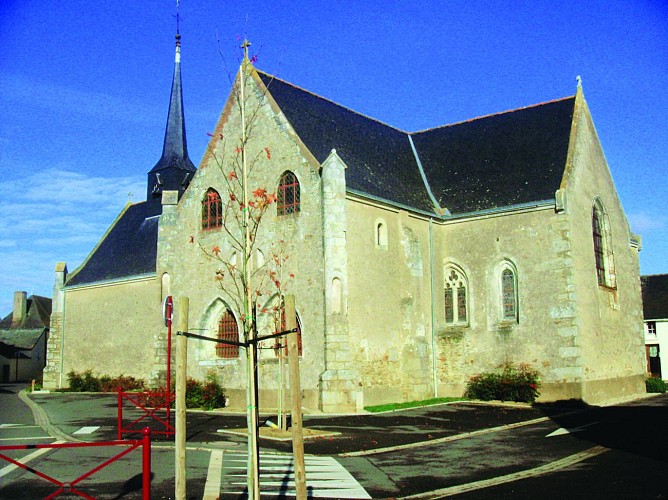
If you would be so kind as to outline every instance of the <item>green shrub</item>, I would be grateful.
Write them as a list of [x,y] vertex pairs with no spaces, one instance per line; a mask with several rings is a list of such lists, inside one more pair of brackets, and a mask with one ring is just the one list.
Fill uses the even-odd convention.
[[146,385],[144,381],[130,376],[121,375],[116,377],[105,375],[98,377],[94,376],[91,369],[80,374],[74,371],[69,372],[67,375],[69,383],[69,392],[115,392],[120,388],[124,391],[141,390],[145,389]]
[[[90,369],[80,374],[74,371],[68,372],[69,392],[116,392],[120,387],[124,392],[133,391],[145,391],[147,387],[144,381],[130,376],[121,375],[116,377],[111,377],[107,375],[96,377]],[[215,374],[210,373],[204,382],[188,378],[186,384],[186,408],[202,408],[208,410],[225,407],[225,401],[224,390]],[[152,393],[143,395],[142,399],[144,406],[163,406],[165,397],[160,393],[161,389],[154,389]]]
[[534,402],[539,395],[540,380],[538,371],[526,364],[515,365],[507,363],[492,371],[482,373],[471,378],[467,384],[465,395],[469,399],[510,401],[521,402]]
[[645,380],[646,390],[649,393],[665,393],[668,389],[667,385],[665,381],[659,378],[649,378]]
[[99,380],[92,374],[92,370],[88,370],[80,374],[74,371],[69,372],[67,375],[69,383],[70,392],[99,392]]
[[133,376],[120,375],[113,378],[106,376],[100,377],[100,392],[116,392],[120,388],[124,391],[138,391],[147,389],[144,380],[134,378]]
[[221,408],[225,406],[225,399],[224,390],[215,374],[209,373],[204,382],[189,378],[186,380],[186,408],[201,408],[207,410],[211,410],[217,408]]

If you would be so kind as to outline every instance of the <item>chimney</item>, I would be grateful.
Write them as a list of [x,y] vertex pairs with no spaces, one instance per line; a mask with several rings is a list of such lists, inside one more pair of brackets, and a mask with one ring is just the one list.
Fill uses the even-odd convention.
[[19,326],[23,324],[26,318],[27,314],[27,293],[24,291],[16,291],[14,294],[14,303],[12,323],[13,326]]

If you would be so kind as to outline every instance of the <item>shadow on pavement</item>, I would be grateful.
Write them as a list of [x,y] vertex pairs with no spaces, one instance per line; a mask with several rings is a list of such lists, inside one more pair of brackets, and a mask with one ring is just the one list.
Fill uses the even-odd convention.
[[[658,461],[668,462],[668,455],[664,452],[668,446],[668,434],[662,429],[668,421],[668,395],[658,395],[619,405],[603,407],[588,405],[581,401],[564,401],[552,404],[535,404],[534,408],[539,409],[551,418],[559,427],[564,429],[576,439],[583,440],[612,449],[640,455]],[[568,410],[579,410],[574,412]]]

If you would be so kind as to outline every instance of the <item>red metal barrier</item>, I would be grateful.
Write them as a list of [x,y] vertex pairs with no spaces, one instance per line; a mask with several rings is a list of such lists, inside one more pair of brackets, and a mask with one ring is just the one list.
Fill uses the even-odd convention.
[[82,481],[141,446],[142,446],[142,499],[150,500],[151,464],[151,431],[148,427],[142,430],[143,438],[138,440],[124,440],[101,442],[90,442],[55,444],[0,446],[0,451],[35,449],[48,449],[71,448],[117,446],[129,446],[126,449],[70,482],[62,482],[48,475],[38,471],[1,453],[0,458],[5,460],[60,487],[45,499],[51,499],[63,494],[73,494],[80,497],[95,500],[94,498],[75,488]]
[[[165,389],[155,391],[133,392],[123,392],[122,389],[118,389],[118,410],[117,439],[122,439],[123,434],[136,433],[141,431],[136,424],[151,422],[158,423],[158,429],[152,429],[152,434],[169,435],[175,435],[175,429],[171,422],[171,406],[175,399],[175,394]],[[143,412],[141,416],[131,421],[124,428],[123,423],[123,407],[124,400],[128,401],[137,409]],[[164,416],[159,415],[164,411]]]

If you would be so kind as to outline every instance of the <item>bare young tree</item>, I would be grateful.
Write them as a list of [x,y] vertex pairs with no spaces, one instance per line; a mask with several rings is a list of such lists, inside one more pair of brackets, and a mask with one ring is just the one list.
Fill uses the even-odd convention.
[[258,336],[257,313],[266,314],[274,325],[274,332],[281,331],[283,312],[283,295],[286,285],[295,276],[284,269],[287,258],[284,241],[272,241],[260,230],[268,211],[279,199],[266,185],[258,185],[263,167],[269,168],[273,155],[269,147],[261,144],[254,136],[260,104],[249,95],[253,59],[248,59],[248,41],[243,42],[244,56],[241,67],[232,87],[232,95],[240,121],[240,129],[227,136],[219,133],[215,140],[216,148],[210,150],[212,160],[220,171],[224,189],[219,198],[208,200],[203,206],[207,220],[211,220],[223,230],[220,243],[208,247],[198,242],[203,252],[218,264],[215,279],[224,300],[238,312],[243,334],[241,345],[245,348],[247,375],[247,416],[249,453],[248,470],[249,498],[259,498],[258,395],[257,365],[258,361]]

